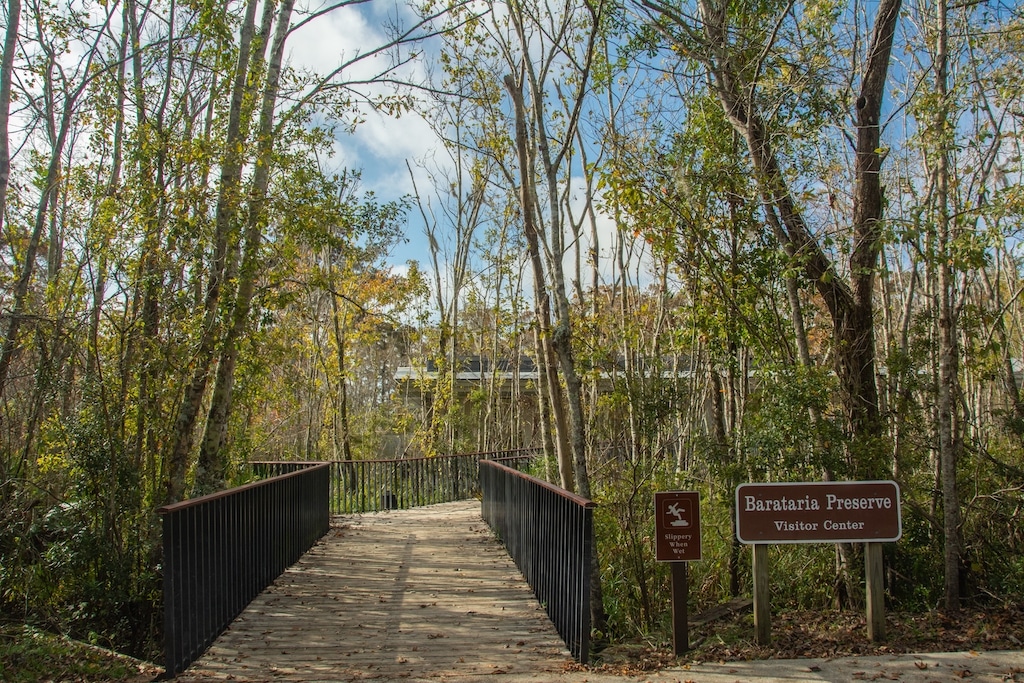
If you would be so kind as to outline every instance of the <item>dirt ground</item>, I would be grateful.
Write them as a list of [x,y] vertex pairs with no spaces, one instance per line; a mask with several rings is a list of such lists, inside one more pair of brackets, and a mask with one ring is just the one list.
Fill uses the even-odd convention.
[[867,641],[864,614],[807,612],[789,612],[773,615],[773,643],[769,646],[758,646],[752,641],[753,627],[749,613],[731,613],[727,618],[691,629],[691,651],[677,659],[665,643],[658,647],[618,645],[604,651],[599,664],[578,673],[584,677],[561,679],[576,683],[604,683],[616,680],[645,681],[652,683],[712,683],[796,681],[862,681],[895,680],[904,683],[928,683],[974,681],[1009,683],[1024,680],[1024,606],[1011,606],[995,609],[963,609],[955,618],[939,612],[887,615],[887,642],[874,644]]

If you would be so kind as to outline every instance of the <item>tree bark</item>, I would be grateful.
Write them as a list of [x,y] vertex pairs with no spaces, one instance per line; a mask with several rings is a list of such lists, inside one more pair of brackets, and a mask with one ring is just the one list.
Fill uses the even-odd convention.
[[8,0],[8,18],[4,41],[2,61],[0,59],[0,233],[3,232],[6,213],[6,200],[10,174],[10,148],[9,129],[12,79],[13,75],[14,58],[18,40],[18,32],[21,14],[21,0]]
[[[553,301],[554,319],[548,345],[557,361],[565,383],[565,398],[569,413],[568,428],[576,490],[584,497],[591,498],[589,475],[586,458],[585,416],[582,406],[582,382],[577,371],[572,344],[571,314],[563,265],[564,248],[562,235],[563,223],[559,204],[558,171],[567,152],[576,126],[584,97],[582,87],[589,79],[589,70],[598,29],[596,16],[591,16],[595,23],[590,32],[585,50],[585,62],[578,77],[581,85],[570,112],[566,116],[567,137],[565,145],[554,155],[550,149],[546,118],[540,82],[529,59],[525,61],[525,71],[533,101],[532,111],[537,151],[547,188],[549,225],[546,254],[551,274],[549,292]],[[516,17],[515,25],[522,45],[529,45],[522,26]]]
[[[192,378],[185,390],[175,421],[173,435],[165,462],[166,471],[165,502],[176,502],[184,495],[186,475],[198,420],[209,379],[221,323],[219,309],[229,248],[230,234],[235,226],[239,209],[239,196],[246,138],[244,123],[246,98],[252,96],[255,85],[248,82],[256,28],[255,19],[258,1],[249,0],[239,36],[239,56],[235,71],[221,168],[210,269],[203,305],[203,321],[194,361]],[[270,10],[264,12],[264,26],[269,24]]]
[[534,194],[529,171],[531,167],[528,155],[526,110],[520,85],[513,76],[507,74],[503,80],[513,102],[514,111],[516,148],[520,166],[520,203],[525,237],[534,280],[535,310],[543,356],[540,360],[540,371],[545,372],[551,410],[555,424],[555,440],[562,488],[575,492],[572,458],[566,445],[568,426],[554,359],[550,307],[545,275],[540,253],[540,243],[533,200]]
[[[562,241],[563,223],[559,203],[558,171],[569,153],[584,101],[597,37],[601,27],[601,3],[585,3],[590,22],[583,57],[575,77],[578,89],[564,114],[565,142],[556,154],[551,152],[544,105],[543,79],[539,78],[530,59],[523,59],[522,72],[529,85],[533,105],[532,109],[536,151],[541,163],[549,205],[549,239],[545,244],[551,275],[550,292],[554,303],[555,321],[550,335],[545,335],[552,353],[556,356],[565,384],[565,396],[569,413],[568,428],[575,488],[582,497],[592,498],[586,453],[586,427],[582,401],[582,383],[573,357],[571,315],[562,261],[565,250]],[[506,75],[505,84],[513,99],[516,112],[516,142],[520,157],[524,208],[532,208],[536,192],[530,159],[526,152],[525,108],[521,88],[510,75]],[[604,612],[599,560],[595,550],[591,570],[591,615],[593,628],[599,632],[605,629],[606,616]],[[528,52],[531,41],[527,38],[522,13],[510,12],[521,47]],[[535,242],[540,242],[539,226],[531,225],[530,232]],[[535,250],[535,273],[544,274],[539,260],[539,250]],[[564,26],[568,29],[569,17],[567,13],[563,18]],[[524,215],[524,223],[534,220],[534,216]],[[542,303],[548,306],[546,295]]]
[[58,183],[60,179],[61,161],[69,130],[79,90],[73,95],[69,94],[64,103],[64,109],[51,144],[51,152],[34,218],[32,229],[21,264],[21,270],[15,283],[12,307],[0,352],[0,397],[5,394],[10,367],[19,347],[21,326],[27,311],[29,288],[35,270],[35,266],[51,205],[55,200]]
[[[850,260],[850,283],[844,282],[807,225],[781,169],[771,142],[771,132],[766,129],[753,96],[756,84],[743,82],[730,57],[726,11],[707,0],[700,1],[704,41],[711,55],[704,58],[727,119],[746,142],[764,204],[776,211],[788,246],[801,261],[806,278],[813,283],[825,303],[833,323],[835,367],[843,393],[847,425],[853,441],[850,457],[854,476],[878,477],[886,470],[878,460],[878,439],[882,435],[875,378],[873,300],[875,271],[881,246],[882,194],[879,176],[882,159],[879,119],[896,24],[902,0],[881,0],[856,103],[856,147],[854,201],[852,221],[853,245]],[[659,12],[666,11],[661,3],[648,2],[644,5]]]
[[206,429],[197,464],[196,487],[199,493],[208,493],[223,487],[226,483],[227,472],[226,445],[236,367],[241,345],[248,328],[252,303],[260,273],[260,253],[262,246],[263,230],[268,220],[267,201],[274,144],[274,114],[279,90],[284,51],[294,0],[283,0],[279,6],[275,30],[262,98],[257,137],[257,151],[245,227],[245,246],[231,321],[222,344],[216,379],[207,420]]
[[957,479],[960,444],[957,410],[957,397],[959,393],[957,323],[953,300],[956,284],[952,266],[951,241],[951,222],[949,212],[949,149],[947,130],[949,123],[948,83],[947,12],[945,0],[938,0],[937,5],[937,38],[935,60],[936,93],[939,99],[933,133],[938,144],[936,183],[939,308],[938,313],[939,354],[937,407],[939,454],[939,477],[942,493],[944,545],[944,605],[947,611],[957,611],[961,605],[959,588],[961,555],[960,529],[961,521]]
[[352,459],[348,412],[347,347],[347,327],[346,314],[338,304],[338,297],[334,290],[333,271],[333,265],[329,260],[329,254],[327,266],[331,273],[331,289],[330,294],[334,336],[337,350],[336,355],[339,377],[336,418],[337,424],[336,433],[340,436],[342,451],[342,459],[347,460]]

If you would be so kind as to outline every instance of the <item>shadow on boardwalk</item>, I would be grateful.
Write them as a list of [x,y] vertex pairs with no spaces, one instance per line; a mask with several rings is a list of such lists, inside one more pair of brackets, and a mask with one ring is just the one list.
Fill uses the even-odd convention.
[[513,674],[544,680],[556,678],[572,660],[557,633],[504,549],[481,519],[478,500],[413,509],[334,518],[329,534],[257,598],[198,662],[175,680],[290,681],[440,681]]

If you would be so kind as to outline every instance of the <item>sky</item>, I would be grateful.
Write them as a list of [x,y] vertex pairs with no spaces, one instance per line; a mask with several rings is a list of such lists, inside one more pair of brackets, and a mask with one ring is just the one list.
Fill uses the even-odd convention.
[[[430,155],[440,142],[423,119],[413,113],[395,118],[364,107],[364,121],[351,133],[342,130],[336,137],[335,156],[330,163],[340,169],[362,170],[362,189],[374,192],[381,201],[395,200],[412,193],[413,189],[406,162]],[[368,51],[388,41],[382,26],[394,16],[396,5],[375,0],[369,3],[344,7],[309,23],[289,38],[289,61],[293,66],[310,68],[323,74],[334,69],[338,63]],[[410,242],[396,251],[394,259],[397,264],[421,255],[427,246],[421,225],[410,225],[407,236]],[[382,68],[384,57],[376,57],[357,63],[349,72],[349,79],[370,78]],[[423,77],[423,63],[414,63],[409,71],[414,78]],[[393,91],[393,86],[372,86],[364,89],[372,93]]]
[[[433,155],[442,145],[429,125],[415,113],[397,118],[367,109],[364,113],[364,121],[351,133],[342,133],[337,137],[336,156],[332,161],[339,168],[362,170],[362,189],[374,192],[378,200],[386,201],[412,195],[414,189],[408,166],[417,174],[416,185],[426,197],[434,193],[425,172],[417,164]],[[342,8],[312,22],[295,33],[289,40],[289,58],[292,65],[308,67],[322,73],[335,68],[338,63],[382,44],[387,40],[383,26],[406,10],[393,1],[373,0],[365,3]],[[430,267],[427,237],[418,210],[414,209],[407,214],[406,243],[397,246],[392,253],[391,263],[394,270],[401,271],[409,259],[416,259],[424,269]],[[600,215],[598,223],[603,256],[606,264],[602,269],[606,277],[610,271],[610,259],[615,229],[609,217]],[[383,63],[383,57],[358,63],[349,77],[368,78],[378,71]],[[407,67],[407,74],[417,80],[423,79],[429,66],[424,60],[418,60]],[[576,192],[574,211],[577,217],[582,210],[584,196]],[[376,92],[390,92],[394,86],[376,86]],[[574,186],[583,187],[582,178],[574,178]],[[441,159],[447,156],[442,152],[435,157]]]

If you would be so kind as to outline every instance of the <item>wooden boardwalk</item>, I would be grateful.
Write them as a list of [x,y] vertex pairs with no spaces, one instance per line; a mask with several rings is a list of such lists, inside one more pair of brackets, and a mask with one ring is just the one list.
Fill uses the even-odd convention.
[[518,679],[551,680],[573,663],[568,652],[516,567],[480,517],[478,500],[413,509],[335,518],[329,534],[254,601],[199,661],[175,680],[182,681],[482,681],[508,674]]

